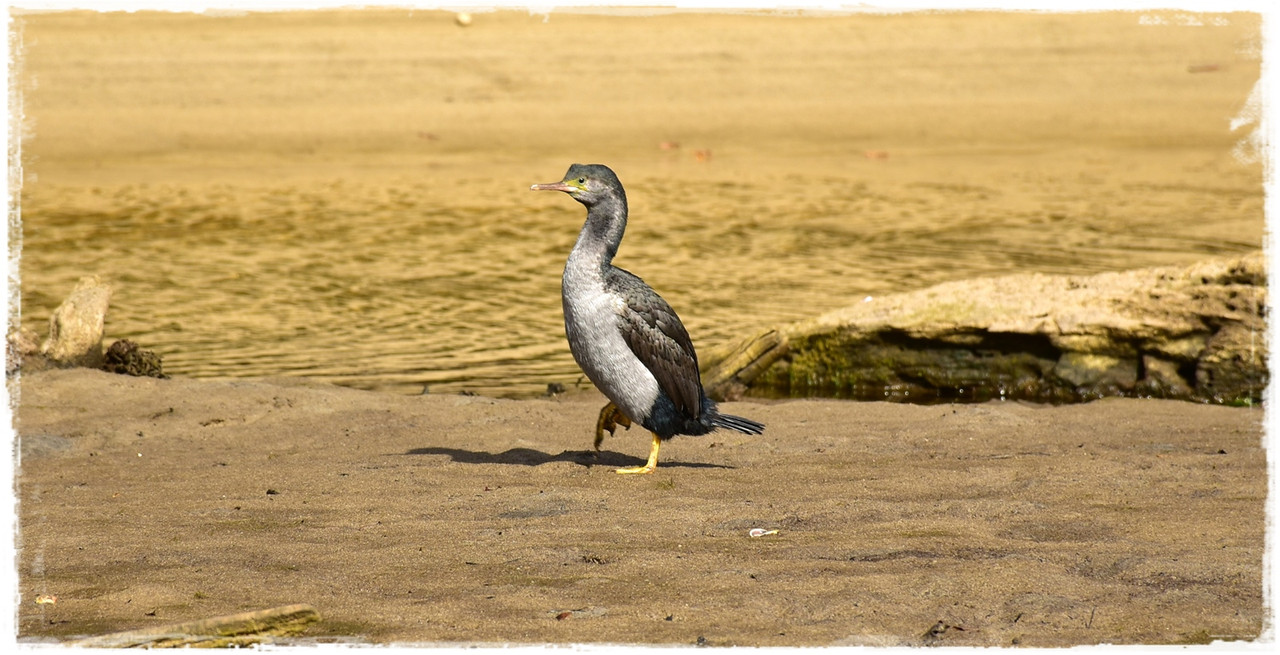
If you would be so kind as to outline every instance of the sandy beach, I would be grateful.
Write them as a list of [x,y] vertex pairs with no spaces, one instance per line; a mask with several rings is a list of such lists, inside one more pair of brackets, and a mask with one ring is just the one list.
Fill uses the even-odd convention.
[[[384,643],[470,642],[758,645],[907,644],[1062,646],[1105,643],[1194,643],[1255,638],[1265,620],[1262,599],[1266,482],[1261,410],[1153,400],[1112,400],[1059,408],[1007,403],[923,406],[814,400],[729,404],[726,409],[767,423],[763,437],[723,433],[672,441],[651,476],[616,476],[614,467],[641,464],[648,442],[637,429],[606,440],[598,459],[588,451],[600,397],[593,392],[541,400],[499,400],[473,396],[402,396],[295,382],[156,380],[73,369],[23,375],[17,423],[21,436],[19,626],[23,639],[55,639],[133,629],[294,603],[311,603],[323,617],[306,635]],[[57,596],[57,604],[34,604],[37,595]],[[752,527],[779,532],[752,539]]]

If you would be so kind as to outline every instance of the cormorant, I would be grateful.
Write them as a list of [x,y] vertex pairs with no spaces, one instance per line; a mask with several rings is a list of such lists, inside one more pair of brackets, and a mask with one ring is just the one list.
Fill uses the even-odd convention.
[[586,221],[566,263],[562,281],[562,297],[566,333],[573,356],[586,375],[610,401],[599,413],[594,446],[598,451],[605,431],[637,422],[652,433],[651,451],[645,466],[617,469],[618,473],[652,473],[656,466],[660,443],[677,435],[702,435],[721,427],[749,434],[762,434],[765,425],[745,418],[719,413],[716,403],[704,395],[696,354],[688,333],[669,304],[638,277],[611,264],[625,231],[628,213],[625,192],[614,172],[604,165],[573,164],[561,182],[532,185],[530,189],[563,191],[588,208]]

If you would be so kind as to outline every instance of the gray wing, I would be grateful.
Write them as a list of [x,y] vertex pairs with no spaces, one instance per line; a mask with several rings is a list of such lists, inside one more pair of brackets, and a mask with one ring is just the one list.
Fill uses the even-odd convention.
[[622,297],[624,305],[619,312],[619,327],[627,344],[635,355],[654,376],[660,387],[673,402],[680,412],[696,419],[700,417],[702,391],[696,354],[689,335],[671,306],[634,274],[615,268],[606,275],[606,285]]

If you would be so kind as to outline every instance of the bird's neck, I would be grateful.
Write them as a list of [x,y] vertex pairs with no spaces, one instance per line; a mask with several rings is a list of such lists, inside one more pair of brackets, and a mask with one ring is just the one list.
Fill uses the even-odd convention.
[[589,207],[587,218],[570,257],[580,263],[604,268],[610,265],[617,251],[625,230],[627,219],[627,207],[625,199],[609,198]]

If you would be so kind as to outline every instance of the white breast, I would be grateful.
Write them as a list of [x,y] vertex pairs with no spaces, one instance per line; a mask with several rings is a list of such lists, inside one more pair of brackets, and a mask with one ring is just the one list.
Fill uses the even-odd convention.
[[638,422],[644,421],[660,391],[656,379],[634,354],[624,339],[619,328],[619,314],[625,306],[621,297],[605,289],[598,265],[579,265],[572,256],[563,274],[562,289],[566,331],[574,358],[595,386],[630,418]]

